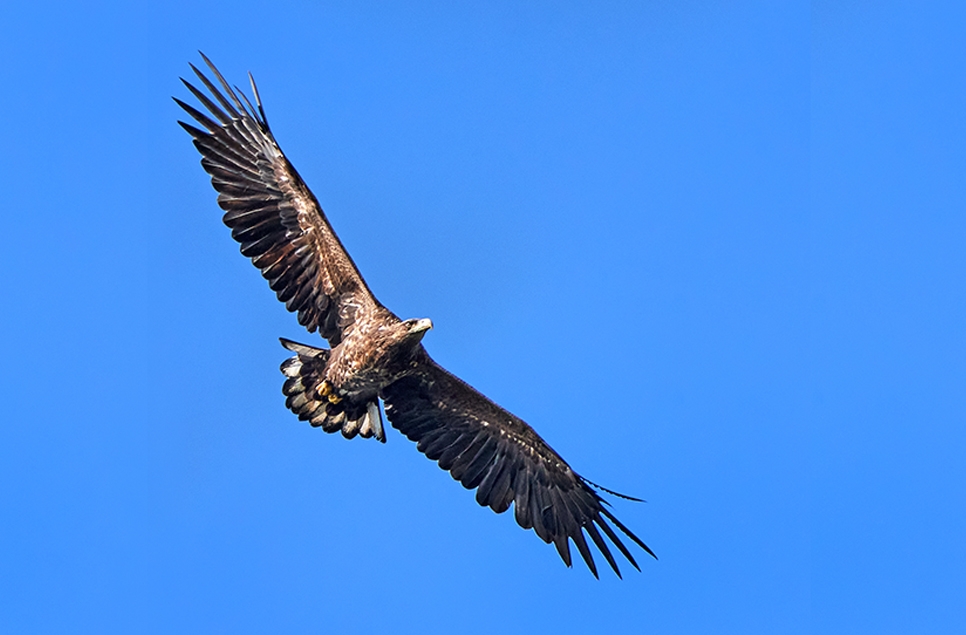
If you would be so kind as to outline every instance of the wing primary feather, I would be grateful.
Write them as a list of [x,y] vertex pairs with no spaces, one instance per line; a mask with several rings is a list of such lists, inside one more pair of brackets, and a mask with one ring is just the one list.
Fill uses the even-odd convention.
[[[250,113],[251,118],[261,126],[268,127],[260,116],[265,114],[258,109],[257,111],[251,103],[248,97],[241,89],[236,86],[237,92],[246,105]],[[249,73],[249,78],[251,78],[251,73]]]
[[261,123],[268,129],[269,127],[256,84],[253,75],[249,71],[248,75],[253,93],[258,109],[258,111],[261,117]]
[[639,572],[640,568],[633,556],[610,526],[606,522],[603,518],[597,518],[596,521],[599,526],[603,529],[605,533],[620,551]]
[[591,552],[579,527],[571,536],[580,554],[591,571],[595,578],[599,579],[598,571]]
[[[192,84],[182,78],[182,82],[197,99],[220,121],[225,125],[230,125],[233,119],[220,108],[206,95]],[[202,77],[197,69],[194,70]]]
[[201,53],[201,56],[204,60],[206,64],[218,80],[224,90],[232,99],[232,103],[228,101],[223,93],[217,89],[205,75],[192,65],[191,66],[200,79],[230,114],[237,118],[241,118],[236,107],[241,110],[241,104],[228,83],[210,60]]
[[563,534],[560,534],[554,537],[553,543],[558,553],[568,568],[572,567],[572,560],[567,536]]
[[591,522],[587,522],[583,527],[601,552],[618,577],[622,579],[622,575],[616,562],[606,543],[601,536],[595,525]]
[[549,496],[551,503],[549,513],[553,520],[554,525],[550,529],[552,533],[557,533],[572,534],[579,531],[580,523],[566,502],[564,493],[556,487],[549,491]]
[[567,502],[572,511],[579,520],[580,524],[597,517],[599,512],[601,499],[589,489],[582,487],[578,487],[571,491],[571,495],[566,498]]
[[634,497],[620,493],[602,486],[589,480],[581,476],[580,480],[602,491],[614,496],[627,500],[638,502],[646,502],[646,500]]
[[196,141],[204,137],[207,137],[209,133],[201,130],[193,126],[182,121],[176,122],[193,137]]
[[[246,117],[239,119],[240,126],[238,129],[240,133],[247,133],[247,137],[249,141],[257,146],[265,146],[264,132],[261,130],[260,125],[254,118],[246,116]],[[269,156],[274,153],[270,149],[265,155]]]
[[610,520],[626,535],[630,538],[649,554],[656,559],[658,558],[649,547],[631,531],[618,520],[612,513],[601,507],[601,513],[605,515]]
[[241,89],[237,85],[233,85],[233,93],[241,99],[240,105],[241,109],[247,117],[256,120],[256,116],[247,97]]
[[188,113],[193,118],[207,128],[210,133],[220,129],[221,126],[199,111],[189,104],[182,101],[176,97],[173,97],[174,101]]

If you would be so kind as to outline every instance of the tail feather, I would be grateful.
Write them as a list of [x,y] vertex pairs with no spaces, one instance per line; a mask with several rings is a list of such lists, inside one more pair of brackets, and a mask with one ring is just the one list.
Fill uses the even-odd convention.
[[286,397],[286,407],[304,421],[329,433],[340,431],[347,438],[351,439],[358,435],[364,438],[376,437],[380,442],[386,442],[380,411],[377,402],[355,402],[345,399],[336,404],[321,396],[319,390],[325,375],[325,370],[331,350],[317,348],[280,338],[282,345],[297,354],[283,362],[280,369],[286,379],[281,390]]

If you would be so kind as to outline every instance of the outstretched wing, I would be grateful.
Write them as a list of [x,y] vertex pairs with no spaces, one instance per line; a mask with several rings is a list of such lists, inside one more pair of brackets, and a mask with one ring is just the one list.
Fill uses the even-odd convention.
[[371,310],[379,305],[331,227],[318,202],[280,149],[268,126],[255,84],[251,81],[257,110],[240,90],[231,88],[211,62],[202,54],[203,59],[220,84],[223,92],[192,64],[192,69],[209,93],[210,97],[187,81],[181,80],[214,119],[176,98],[176,102],[205,129],[178,122],[194,139],[194,144],[202,155],[201,163],[219,194],[218,203],[225,212],[223,220],[232,230],[232,235],[241,245],[241,253],[251,259],[289,311],[297,313],[299,322],[311,332],[317,330],[335,347],[351,327],[360,311]]
[[517,523],[525,529],[532,528],[543,541],[553,542],[565,564],[571,567],[570,540],[574,543],[590,570],[597,576],[596,566],[584,535],[588,535],[619,577],[619,568],[599,530],[603,532],[638,571],[638,564],[607,520],[653,557],[653,552],[605,507],[607,503],[525,422],[497,405],[437,364],[421,349],[415,372],[384,389],[382,396],[386,405],[386,414],[392,425],[417,444],[417,448],[468,489],[477,489],[476,502],[503,514],[513,503]]

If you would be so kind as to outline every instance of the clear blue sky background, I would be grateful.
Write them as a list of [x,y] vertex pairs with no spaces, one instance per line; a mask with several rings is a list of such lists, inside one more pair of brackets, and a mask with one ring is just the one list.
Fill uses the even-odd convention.
[[[5,275],[0,278],[0,628],[3,632],[584,633],[966,633],[966,415],[966,19],[960,2],[798,2],[494,3],[460,10],[443,1],[376,8],[359,3],[270,3],[235,0],[199,5],[9,2],[0,7],[0,92]],[[200,47],[238,84],[253,71],[279,142],[318,196],[378,298],[401,315],[434,318],[426,346],[441,363],[531,423],[586,477],[649,502],[614,501],[617,514],[659,553],[623,579],[564,568],[551,547],[486,509],[393,430],[387,445],[328,436],[299,422],[282,407],[279,335],[311,342],[232,242],[173,102]]]

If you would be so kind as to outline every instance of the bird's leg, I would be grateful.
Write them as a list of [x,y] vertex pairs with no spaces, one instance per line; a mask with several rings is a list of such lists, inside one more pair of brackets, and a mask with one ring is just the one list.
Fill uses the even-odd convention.
[[335,388],[328,380],[324,380],[318,387],[317,391],[321,397],[326,398],[330,402],[337,405],[342,399],[337,393]]

